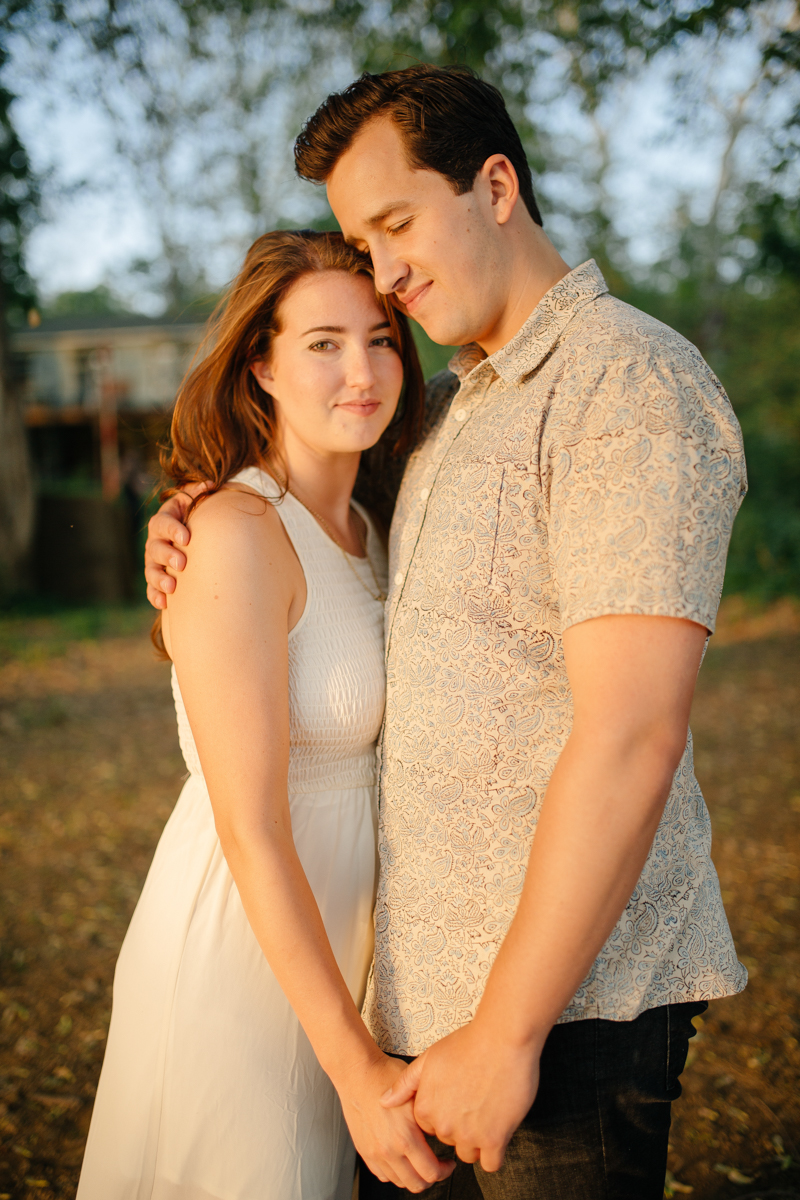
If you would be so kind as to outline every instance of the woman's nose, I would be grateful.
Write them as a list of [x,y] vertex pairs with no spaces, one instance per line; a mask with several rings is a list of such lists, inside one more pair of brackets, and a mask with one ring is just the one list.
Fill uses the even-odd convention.
[[348,386],[362,390],[371,388],[375,381],[375,375],[367,346],[352,346],[347,356],[346,373],[346,379]]

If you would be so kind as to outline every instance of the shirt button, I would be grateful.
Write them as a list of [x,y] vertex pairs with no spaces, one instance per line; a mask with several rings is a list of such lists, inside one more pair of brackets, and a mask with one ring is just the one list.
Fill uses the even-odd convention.
[[464,421],[467,415],[466,410],[462,408],[459,409],[454,412],[454,419],[460,422]]
[[420,491],[419,496],[422,501],[426,501],[430,493],[430,489],[424,486]]
[[398,571],[394,577],[394,582],[396,586],[400,586],[403,582],[403,573]]

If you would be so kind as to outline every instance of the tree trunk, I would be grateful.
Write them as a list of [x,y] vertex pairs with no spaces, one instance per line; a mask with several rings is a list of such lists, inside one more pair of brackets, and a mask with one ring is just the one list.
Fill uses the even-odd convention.
[[19,391],[10,383],[9,358],[9,343],[2,295],[0,295],[0,591],[8,594],[22,589],[29,583],[30,555],[34,531],[35,501],[31,465]]

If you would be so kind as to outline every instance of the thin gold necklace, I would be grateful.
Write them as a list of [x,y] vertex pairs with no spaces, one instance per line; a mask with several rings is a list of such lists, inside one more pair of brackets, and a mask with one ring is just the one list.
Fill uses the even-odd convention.
[[348,566],[357,580],[373,600],[385,603],[387,597],[378,581],[368,553],[366,539],[356,526],[356,533],[378,593],[373,593],[356,570],[349,555],[324,517],[306,503],[292,488],[287,479],[281,482],[286,489],[317,521],[329,537],[340,550]]

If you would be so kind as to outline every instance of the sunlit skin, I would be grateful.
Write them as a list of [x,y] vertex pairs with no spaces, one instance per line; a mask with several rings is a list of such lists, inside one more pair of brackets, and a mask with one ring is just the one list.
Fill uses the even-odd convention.
[[[562,639],[574,704],[575,722],[547,789],[518,909],[491,972],[475,1019],[422,1053],[384,1097],[383,1105],[406,1105],[412,1098],[418,1125],[455,1147],[460,1158],[494,1172],[501,1168],[507,1144],[536,1097],[541,1051],[549,1031],[579,987],[630,898],[649,851],[687,737],[688,715],[707,630],[693,622],[666,617],[603,616],[569,628]],[[506,345],[521,329],[540,300],[570,269],[521,203],[514,165],[501,153],[487,158],[470,192],[458,197],[443,175],[409,167],[398,131],[389,119],[377,118],[365,125],[327,180],[329,201],[346,237],[373,257],[377,285],[441,344],[478,343],[488,355]],[[189,534],[180,522],[184,502],[176,497],[151,521],[146,568],[150,601],[158,608],[175,585],[162,568],[172,558],[180,571]]]
[[251,370],[261,386],[273,397],[284,458],[291,466],[291,485],[301,499],[321,513],[350,553],[362,554],[354,522],[358,520],[349,505],[361,451],[375,444],[394,417],[403,380],[402,363],[390,335],[389,323],[376,302],[370,278],[330,271],[302,277],[285,299],[280,310],[281,332],[275,337],[269,362],[256,362]]
[[328,198],[347,240],[371,254],[378,290],[391,295],[436,343],[456,346],[475,341],[490,355],[517,333],[543,295],[570,270],[540,227],[536,225],[521,200],[516,172],[506,156],[498,154],[486,160],[470,191],[459,197],[442,174],[410,168],[397,127],[387,118],[371,120],[339,160],[327,182]]
[[[290,747],[288,636],[307,603],[305,576],[275,508],[250,488],[234,485],[200,502],[190,519],[192,534],[180,587],[170,597],[163,624],[165,642],[173,660],[209,791],[218,836],[256,938],[340,1097],[347,1124],[363,1157],[380,1177],[417,1193],[451,1173],[453,1165],[438,1163],[416,1123],[410,1101],[395,1112],[380,1105],[379,1098],[401,1073],[403,1064],[381,1052],[370,1037],[339,970],[293,841],[287,786]],[[294,493],[324,517],[344,546],[361,555],[361,533],[349,503],[361,451],[376,442],[394,416],[403,382],[402,362],[369,279],[334,271],[306,276],[292,289],[279,309],[280,328],[268,360],[252,364],[253,375],[275,400],[280,455]]]

